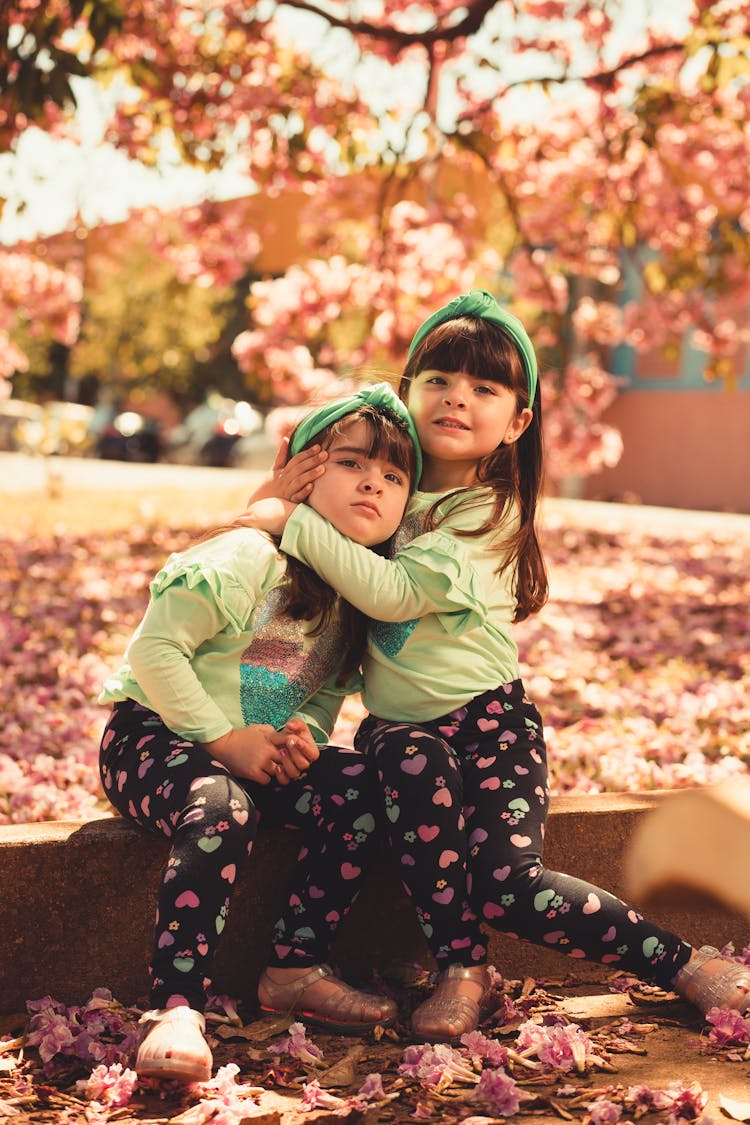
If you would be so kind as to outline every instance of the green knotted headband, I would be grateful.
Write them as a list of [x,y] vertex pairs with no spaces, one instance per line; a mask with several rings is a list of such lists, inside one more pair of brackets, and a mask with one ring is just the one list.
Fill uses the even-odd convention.
[[527,376],[529,396],[529,406],[532,407],[536,393],[538,378],[537,360],[532,343],[521,321],[512,314],[502,308],[491,294],[483,290],[476,289],[457,297],[434,313],[418,328],[409,347],[408,358],[410,358],[417,347],[429,332],[442,323],[463,316],[472,316],[487,320],[502,326],[518,346]]
[[316,408],[299,423],[294,432],[290,441],[289,452],[291,457],[299,452],[319,433],[329,425],[366,405],[370,406],[376,410],[389,412],[405,424],[415,449],[416,463],[416,481],[420,479],[422,468],[422,456],[415,426],[406,406],[389,384],[383,382],[362,388],[347,398],[336,400]]

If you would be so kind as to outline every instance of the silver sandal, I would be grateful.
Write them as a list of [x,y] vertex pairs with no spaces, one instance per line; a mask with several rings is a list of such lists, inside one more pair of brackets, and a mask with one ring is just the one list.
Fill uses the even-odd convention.
[[708,961],[715,959],[724,960],[716,948],[709,946],[702,946],[695,957],[678,972],[673,982],[673,988],[681,996],[696,1006],[704,1016],[711,1008],[733,1009],[744,1015],[750,1008],[750,966],[725,960],[725,967],[713,973],[707,973],[703,967]]
[[[458,1041],[462,1035],[473,1031],[478,1025],[489,990],[489,978],[486,966],[464,966],[452,963],[441,975],[434,993],[415,1010],[410,1023],[414,1034],[421,1039],[438,1042],[449,1042]],[[459,993],[460,981],[469,980],[482,985],[482,996],[476,1001]]]
[[[282,983],[273,981],[265,970],[261,976],[258,986],[258,996],[261,1010],[266,1013],[295,1015],[301,1022],[340,1034],[356,1034],[393,1023],[397,1014],[396,1004],[390,998],[360,991],[336,977],[328,964],[320,964],[300,977]],[[318,999],[305,1000],[305,994],[311,986],[323,978],[330,979],[337,989]]]

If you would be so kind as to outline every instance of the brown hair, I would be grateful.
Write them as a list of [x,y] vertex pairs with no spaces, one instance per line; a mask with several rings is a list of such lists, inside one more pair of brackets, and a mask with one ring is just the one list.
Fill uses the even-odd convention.
[[[514,620],[521,621],[542,607],[548,598],[548,578],[535,524],[535,514],[543,476],[542,396],[538,385],[534,401],[532,422],[516,442],[499,444],[494,451],[479,460],[476,470],[477,482],[488,486],[494,493],[494,509],[488,520],[475,530],[456,533],[468,537],[480,536],[497,527],[511,506],[517,507],[520,519],[517,530],[496,544],[503,555],[497,571],[516,566],[516,610]],[[405,367],[398,393],[407,403],[411,380],[423,370],[432,369],[443,372],[463,371],[472,376],[501,384],[514,393],[518,413],[528,406],[528,380],[521,353],[511,336],[498,324],[474,316],[463,316],[439,324],[420,342]],[[428,526],[435,526],[440,498],[428,513]],[[451,496],[468,490],[458,488]]]
[[[310,635],[318,636],[330,626],[337,608],[343,634],[343,657],[336,683],[342,687],[360,665],[366,645],[367,617],[344,599],[312,569],[291,556],[286,556],[286,573],[284,584],[287,597],[284,613],[294,620],[311,620],[320,617]],[[416,452],[405,422],[392,412],[365,404],[332,423],[313,436],[304,448],[318,443],[324,450],[354,422],[365,421],[370,434],[370,445],[365,455],[369,458],[384,458],[408,475],[412,490],[416,484]],[[243,525],[239,519],[228,524],[212,529],[196,541],[200,542]],[[373,548],[379,553],[387,553],[389,542]]]

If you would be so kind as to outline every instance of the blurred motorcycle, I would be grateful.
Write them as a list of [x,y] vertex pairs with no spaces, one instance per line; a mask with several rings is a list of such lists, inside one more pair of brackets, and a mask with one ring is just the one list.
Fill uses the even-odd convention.
[[216,467],[228,467],[237,465],[239,455],[246,445],[262,442],[264,435],[264,418],[260,411],[246,401],[237,401],[212,394],[188,414],[182,423],[171,431],[165,456],[170,461]]

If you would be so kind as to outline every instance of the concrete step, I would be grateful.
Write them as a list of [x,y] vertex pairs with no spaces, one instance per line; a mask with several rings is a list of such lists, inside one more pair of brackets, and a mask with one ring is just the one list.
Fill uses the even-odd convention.
[[[168,849],[166,842],[118,818],[81,823],[56,822],[0,827],[0,1014],[23,1010],[26,1000],[49,995],[68,1004],[84,1001],[95,987],[108,987],[121,1002],[131,1003],[147,995],[147,972],[156,890]],[[216,965],[214,990],[253,1002],[258,974],[267,958],[273,928],[301,840],[293,830],[261,830],[246,877],[237,890]],[[548,826],[545,860],[550,868],[569,872],[623,897],[622,857],[637,820],[664,796],[659,794],[614,794],[554,799]],[[332,959],[353,979],[366,979],[372,970],[394,959],[432,962],[392,861],[385,852],[371,873],[340,934]],[[740,950],[747,940],[748,920],[697,898],[649,912],[660,923],[692,942],[722,945],[731,940]],[[491,931],[490,960],[508,978],[575,976],[583,980],[602,976],[602,967],[574,960]]]

